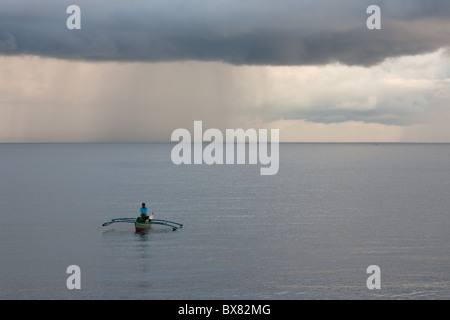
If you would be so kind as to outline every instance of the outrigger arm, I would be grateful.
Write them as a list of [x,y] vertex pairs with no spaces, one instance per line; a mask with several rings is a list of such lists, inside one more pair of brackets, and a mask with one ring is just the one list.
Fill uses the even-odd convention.
[[[183,224],[178,223],[173,221],[158,219],[150,219],[149,221],[151,225],[152,224],[164,225],[165,226],[172,227],[173,231],[183,227]],[[115,218],[110,221],[109,221],[102,224],[102,226],[108,226],[112,224],[113,223],[135,223],[137,219],[133,218]]]

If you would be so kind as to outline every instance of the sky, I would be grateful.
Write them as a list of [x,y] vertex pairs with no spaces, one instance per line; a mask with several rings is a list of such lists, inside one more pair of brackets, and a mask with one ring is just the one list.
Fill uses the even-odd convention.
[[[170,141],[171,132],[178,128],[193,130],[193,120],[203,120],[203,128],[260,128],[279,129],[282,142],[450,142],[450,1],[446,0],[244,0],[80,0],[66,1],[0,0],[0,142],[139,142]],[[68,30],[66,8],[74,4],[81,8],[81,30]],[[381,12],[381,30],[369,30],[365,24],[370,15],[366,11],[370,5],[379,5]]]

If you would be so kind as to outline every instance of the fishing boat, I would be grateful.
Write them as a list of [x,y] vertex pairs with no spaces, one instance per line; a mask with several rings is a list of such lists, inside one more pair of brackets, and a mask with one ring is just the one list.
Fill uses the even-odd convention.
[[151,222],[153,218],[153,214],[145,221],[143,221],[139,218],[138,217],[135,221],[135,225],[136,233],[148,230],[151,228]]
[[136,233],[151,229],[152,224],[150,222],[135,222],[135,227]]
[[152,225],[161,225],[166,226],[172,228],[172,231],[176,231],[178,229],[183,227],[183,225],[177,222],[172,221],[168,220],[157,219],[153,219],[153,215],[149,216],[151,218],[144,222],[138,222],[137,223],[136,218],[115,218],[110,221],[103,223],[102,226],[108,226],[112,224],[113,223],[134,223],[136,233],[151,229]]

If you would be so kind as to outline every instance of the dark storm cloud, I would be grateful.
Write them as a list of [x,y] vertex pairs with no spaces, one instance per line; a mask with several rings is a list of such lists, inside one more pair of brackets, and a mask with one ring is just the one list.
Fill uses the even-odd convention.
[[[4,1],[0,4],[0,54],[7,55],[31,54],[66,59],[121,61],[164,61],[187,60],[220,61],[237,64],[297,65],[320,64],[336,61],[351,65],[371,65],[382,61],[387,57],[424,53],[450,45],[450,0],[401,0],[379,1],[370,0],[274,1],[270,0],[222,1],[199,0],[195,1],[172,1],[132,0],[128,1],[82,0],[70,2],[49,0],[39,1]],[[80,6],[82,14],[81,30],[67,30],[66,25],[66,8],[72,3]],[[366,29],[367,7],[372,4],[380,5],[382,12],[382,30],[370,30]]]

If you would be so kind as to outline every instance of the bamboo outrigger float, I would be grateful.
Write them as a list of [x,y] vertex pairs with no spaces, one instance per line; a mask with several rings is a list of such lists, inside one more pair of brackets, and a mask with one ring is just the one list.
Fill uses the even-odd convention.
[[157,219],[153,219],[153,214],[149,219],[144,222],[138,222],[137,223],[136,218],[117,218],[111,219],[111,221],[103,223],[102,226],[108,226],[112,224],[113,223],[134,223],[135,227],[136,233],[146,230],[150,229],[152,225],[161,225],[169,227],[173,228],[172,229],[172,231],[176,231],[177,229],[182,228],[183,225],[179,223],[173,221]]

